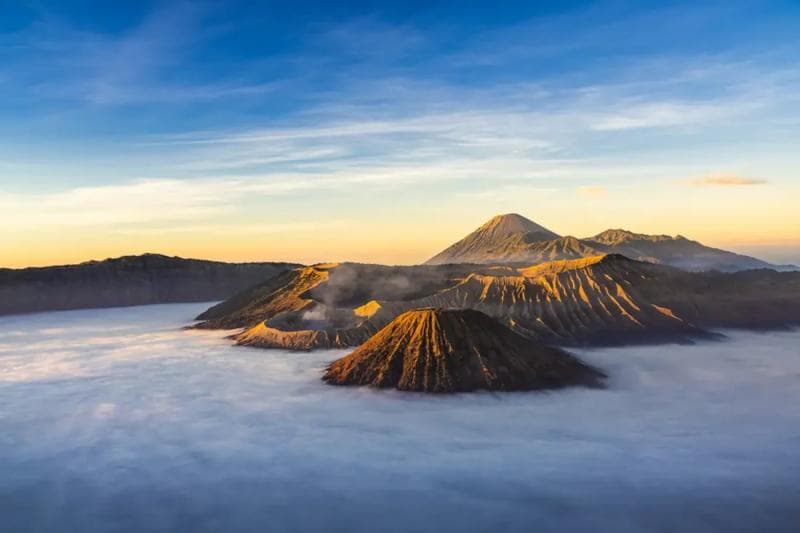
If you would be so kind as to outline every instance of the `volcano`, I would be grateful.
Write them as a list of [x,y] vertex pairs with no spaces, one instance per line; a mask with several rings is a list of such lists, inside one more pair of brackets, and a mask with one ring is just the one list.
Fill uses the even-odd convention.
[[514,391],[558,388],[573,385],[600,386],[605,375],[563,351],[520,336],[480,311],[465,309],[442,309],[428,308],[408,311],[400,315],[349,355],[332,363],[323,378],[328,383],[338,385],[367,385],[382,388],[394,388],[405,391],[445,393],[485,390]]
[[672,266],[691,271],[705,271],[709,270],[730,271],[778,267],[758,259],[710,247],[682,236],[650,235],[636,233],[621,229],[607,230],[591,237],[581,239],[571,236],[561,236],[518,214],[508,214],[496,216],[467,236],[428,260],[426,264],[511,264],[521,266],[528,266],[549,261],[574,259],[607,254],[620,254],[635,260]]
[[194,327],[204,329],[242,329],[232,337],[240,345],[297,350],[352,348],[361,344],[403,312],[419,308],[472,309],[485,313],[516,333],[539,342],[563,346],[601,346],[637,343],[690,342],[694,339],[714,337],[711,330],[721,328],[769,329],[800,325],[800,273],[761,269],[736,272],[691,272],[673,267],[633,260],[618,254],[606,254],[518,267],[468,264],[393,267],[350,263],[298,267],[239,294],[203,313]]
[[512,262],[518,260],[519,250],[524,250],[531,244],[551,241],[559,239],[559,235],[544,227],[518,214],[505,214],[496,216],[462,239],[427,261],[426,264],[467,263],[484,264],[498,262]]

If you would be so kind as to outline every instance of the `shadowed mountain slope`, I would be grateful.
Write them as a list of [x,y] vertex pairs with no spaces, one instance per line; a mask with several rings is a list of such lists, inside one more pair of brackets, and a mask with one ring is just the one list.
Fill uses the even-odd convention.
[[196,318],[202,322],[195,327],[206,329],[231,329],[245,327],[287,311],[300,311],[314,302],[304,297],[305,293],[322,282],[329,279],[329,269],[324,266],[316,267],[300,267],[290,270],[248,289],[209,309]]
[[403,301],[416,299],[450,286],[465,275],[474,271],[511,271],[506,267],[476,267],[469,265],[415,266],[389,266],[370,264],[342,263],[338,264],[323,264],[296,268],[256,286],[252,287],[209,309],[196,318],[202,322],[196,327],[214,329],[244,327],[272,318],[281,312],[301,310],[311,306],[317,306],[317,314],[325,312],[320,306],[332,309],[339,308],[351,309],[371,300]]
[[768,269],[725,273],[707,272],[688,274],[678,270],[666,273],[657,279],[642,285],[640,293],[650,301],[655,301],[670,309],[678,316],[706,328],[738,328],[762,330],[800,326],[800,272],[778,272]]
[[351,354],[331,364],[323,378],[328,383],[339,385],[366,385],[410,391],[443,393],[471,391],[479,389],[512,391],[554,388],[572,385],[599,385],[604,375],[561,350],[545,346],[516,334],[481,312],[470,310],[421,309],[406,312],[397,317]]
[[464,263],[529,265],[549,261],[615,253],[637,260],[669,265],[688,270],[709,270],[732,271],[748,269],[775,267],[768,263],[754,258],[705,246],[681,236],[651,235],[639,234],[619,229],[608,230],[589,238],[581,239],[569,236],[561,237],[550,231],[519,215],[501,215],[494,218],[463,239],[430,259],[426,264]]
[[530,244],[542,241],[549,241],[560,238],[557,234],[518,214],[507,214],[494,217],[469,235],[427,261],[426,264],[467,263],[481,263],[494,262],[479,259],[491,257],[501,260],[514,261],[518,250]]
[[18,269],[0,269],[0,315],[41,311],[124,306],[166,303],[210,301],[224,299],[244,289],[296,266],[284,263],[228,263],[171,257],[155,254],[146,254],[89,262],[75,265]]

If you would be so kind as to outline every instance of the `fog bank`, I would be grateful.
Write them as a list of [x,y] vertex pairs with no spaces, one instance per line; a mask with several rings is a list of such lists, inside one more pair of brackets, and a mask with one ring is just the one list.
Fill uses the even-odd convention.
[[231,347],[223,332],[183,331],[180,327],[208,306],[191,304],[53,313],[0,318],[0,514],[3,531],[109,532],[178,531],[432,531],[794,531],[800,513],[800,332],[755,333],[727,332],[729,340],[686,346],[637,347],[581,351],[579,355],[611,375],[609,390],[573,389],[547,393],[473,394],[435,397],[326,386],[319,379],[326,364],[346,351],[295,353]]

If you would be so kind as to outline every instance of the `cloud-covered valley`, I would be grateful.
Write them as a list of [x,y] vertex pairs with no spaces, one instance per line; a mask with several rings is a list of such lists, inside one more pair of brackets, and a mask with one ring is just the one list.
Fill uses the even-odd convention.
[[790,531],[797,524],[800,478],[792,466],[799,463],[800,415],[792,407],[800,398],[798,332],[760,334],[729,332],[725,342],[583,351],[580,356],[611,374],[609,390],[573,389],[550,393],[474,394],[434,397],[325,386],[319,379],[324,366],[344,352],[293,353],[231,347],[223,334],[180,330],[203,305],[173,305],[7,317],[0,320],[0,471],[0,514],[9,530],[110,531],[298,531],[323,528],[335,531],[529,531],[600,530],[617,531]]

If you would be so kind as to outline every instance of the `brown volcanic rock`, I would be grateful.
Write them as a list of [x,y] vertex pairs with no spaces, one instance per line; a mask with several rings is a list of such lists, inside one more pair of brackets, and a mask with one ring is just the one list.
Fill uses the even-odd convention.
[[[480,270],[470,265],[410,266],[403,267],[353,263],[325,264],[297,268],[249,289],[209,309],[196,318],[202,322],[193,327],[205,329],[251,328],[263,322],[276,321],[282,330],[301,330],[340,329],[356,326],[362,317],[355,316],[353,310],[365,303],[374,300],[403,302],[423,297],[450,286],[469,273]],[[352,319],[349,323],[336,325],[329,324],[332,315],[339,315],[341,310],[347,310]],[[494,272],[496,268],[484,267],[481,271]]]
[[571,260],[555,261],[496,275],[473,274],[454,286],[408,304],[412,306],[456,307],[477,309],[490,315],[525,336],[560,345],[607,345],[683,341],[714,336],[708,329],[724,328],[772,329],[800,325],[800,273],[764,269],[735,272],[690,272],[671,267],[632,260],[616,254]]
[[499,275],[471,274],[455,286],[408,304],[423,307],[470,308],[485,312],[523,335],[546,342],[567,345],[593,344],[600,345],[671,340],[683,341],[708,335],[694,323],[674,314],[660,297],[647,290],[669,280],[666,290],[682,293],[687,280],[695,275],[670,268],[631,260],[619,255],[607,255],[549,262]]
[[479,311],[465,309],[449,310],[431,308],[408,311],[397,317],[351,354],[330,364],[323,378],[328,383],[339,385],[366,385],[410,391],[447,393],[482,389],[512,391],[557,388],[572,385],[600,386],[605,375],[562,351],[522,337]]
[[266,348],[277,348],[302,351],[317,349],[345,348],[360,345],[398,313],[390,314],[384,309],[373,309],[370,313],[362,312],[358,309],[334,308],[318,302],[310,300],[308,304],[300,310],[282,312],[243,331],[232,336],[238,345]]
[[738,328],[765,329],[800,325],[800,273],[753,270],[734,273],[709,272],[695,273],[612,254],[549,262],[528,267],[461,265],[394,267],[356,264],[326,265],[297,269],[242,294],[208,311],[203,317],[211,319],[199,327],[247,328],[234,337],[237,343],[252,346],[301,350],[350,347],[359,345],[401,313],[416,308],[467,308],[482,311],[525,337],[556,345],[615,345],[635,343],[681,342],[710,337],[709,328]]
[[196,318],[202,322],[194,327],[202,329],[233,329],[251,326],[261,321],[268,320],[282,313],[293,311],[300,311],[312,305],[313,301],[305,296],[308,291],[329,279],[329,269],[334,267],[327,266],[301,267],[288,271],[259,285],[252,287],[209,309]]
[[268,326],[263,322],[233,337],[237,345],[271,349],[282,349],[296,351],[307,351],[319,349],[325,349],[348,348],[359,345],[366,341],[376,330],[367,324],[343,330],[334,329],[314,330],[283,330]]

